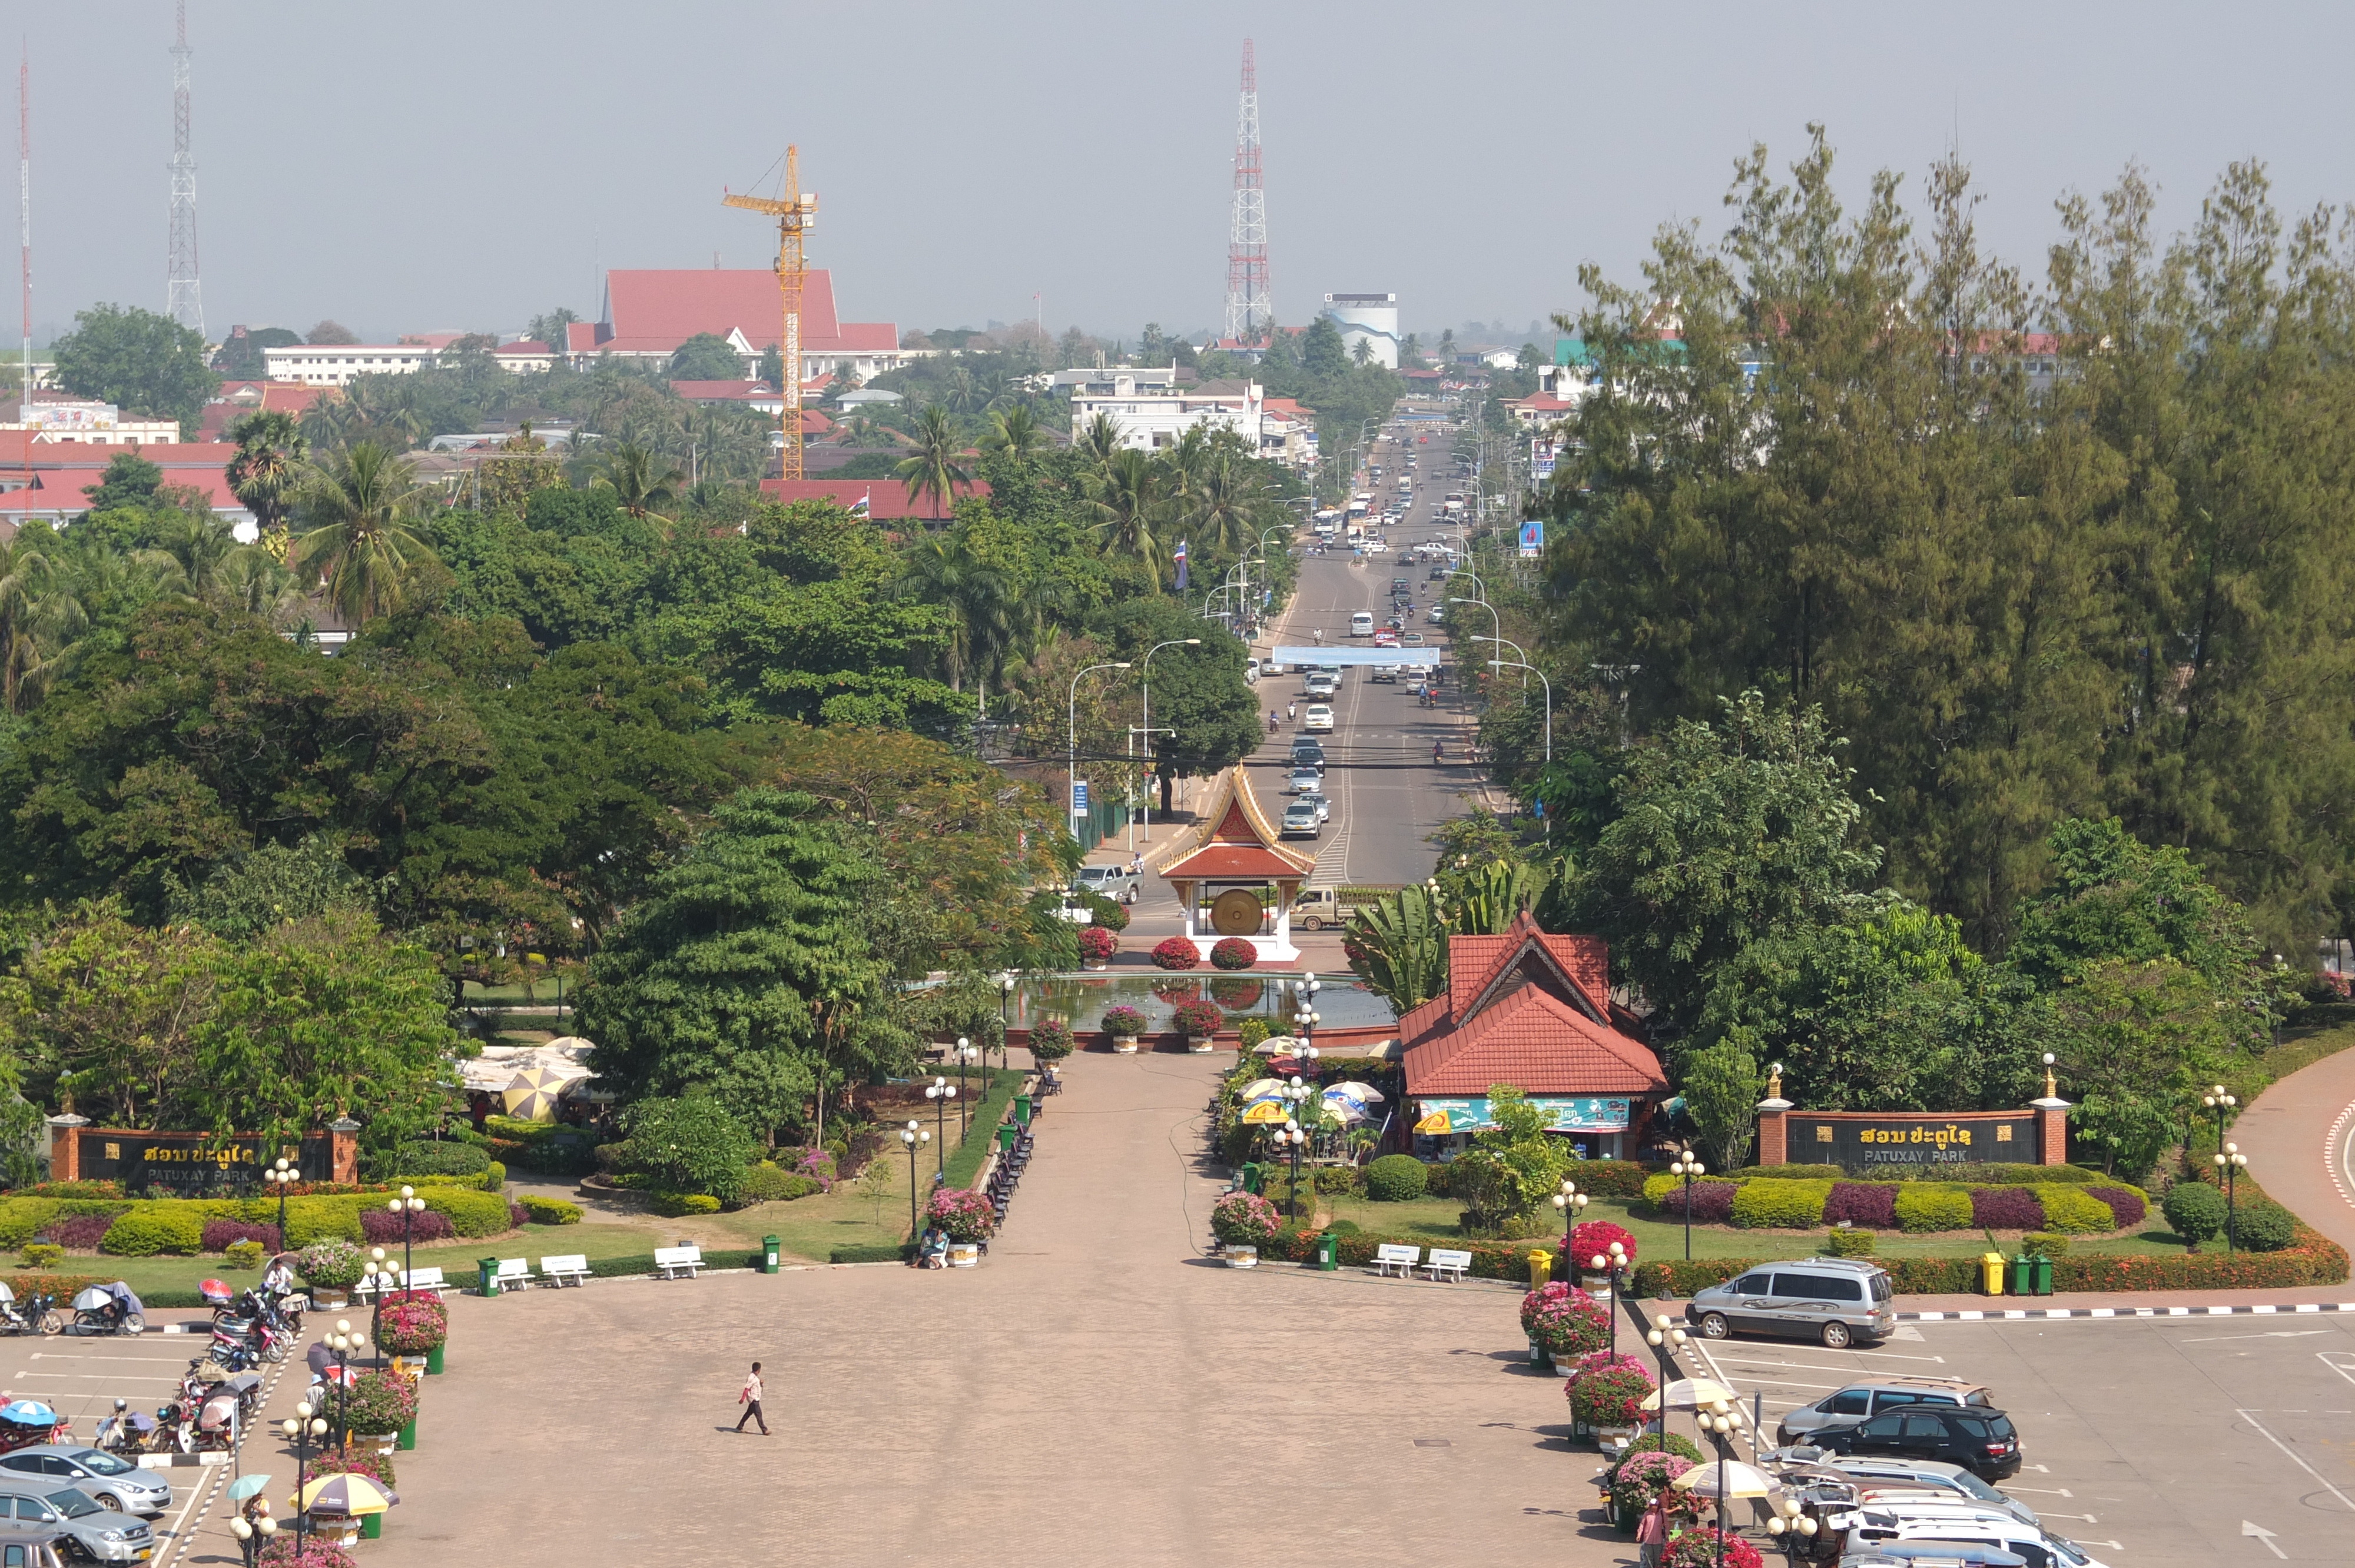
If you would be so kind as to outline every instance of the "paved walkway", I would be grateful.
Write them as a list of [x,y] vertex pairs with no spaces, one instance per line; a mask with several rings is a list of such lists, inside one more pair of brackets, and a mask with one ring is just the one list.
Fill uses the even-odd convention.
[[2226,1133],[2250,1160],[2249,1169],[2268,1192],[2315,1228],[2355,1255],[2355,1201],[2350,1201],[2344,1139],[2355,1108],[2355,1050],[2328,1056],[2268,1087]]
[[[674,1283],[623,1282],[454,1304],[450,1373],[431,1383],[418,1451],[400,1457],[401,1507],[368,1558],[386,1568],[434,1563],[493,1540],[506,1563],[572,1564],[588,1551],[635,1563],[762,1559],[825,1563],[1348,1564],[1487,1561],[1627,1563],[1634,1547],[1595,1521],[1593,1452],[1570,1450],[1560,1381],[1527,1373],[1513,1289],[1211,1266],[1199,1254],[1217,1183],[1198,1168],[1202,1117],[1220,1057],[1076,1055],[1064,1065],[1068,1092],[1046,1103],[1037,1154],[1005,1232],[979,1270],[926,1273],[879,1265]],[[742,1373],[755,1357],[766,1363],[773,1438],[729,1434]]]

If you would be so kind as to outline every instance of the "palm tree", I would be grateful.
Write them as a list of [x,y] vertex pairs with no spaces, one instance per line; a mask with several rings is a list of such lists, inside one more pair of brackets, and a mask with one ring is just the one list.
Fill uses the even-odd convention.
[[898,464],[896,476],[905,482],[911,503],[920,494],[930,493],[932,501],[932,517],[939,519],[943,503],[954,502],[956,485],[969,482],[971,476],[960,462],[964,445],[943,407],[930,403],[920,411],[910,457]]
[[1123,431],[1117,421],[1109,414],[1098,412],[1083,431],[1077,444],[1082,455],[1100,472],[1107,470],[1114,455],[1121,450]]
[[1117,451],[1089,486],[1089,501],[1098,518],[1097,530],[1103,535],[1106,553],[1125,556],[1144,564],[1155,589],[1158,591],[1161,547],[1155,532],[1165,508],[1162,474],[1144,451],[1132,449]]
[[612,490],[622,510],[634,519],[658,524],[666,532],[672,520],[656,513],[655,509],[670,505],[679,497],[676,487],[685,475],[645,447],[621,441],[611,448],[602,470],[591,485]]
[[1254,471],[1228,450],[1219,450],[1210,458],[1195,484],[1188,517],[1196,537],[1216,552],[1240,559],[1257,542],[1260,508]]
[[326,468],[314,468],[303,490],[301,508],[309,526],[293,540],[292,563],[306,579],[324,581],[329,601],[358,630],[369,616],[398,607],[409,571],[417,562],[431,557],[430,548],[407,527],[431,490],[415,482],[410,466],[374,440],[356,440]]
[[0,543],[0,703],[11,713],[21,712],[40,692],[53,668],[56,649],[88,625],[80,604],[69,590],[59,562],[37,548],[34,540],[21,536]]
[[159,588],[199,600],[209,600],[220,596],[228,584],[228,564],[241,549],[235,537],[235,524],[227,520],[209,515],[184,517],[155,548],[138,552],[139,563],[155,572]]
[[296,617],[307,603],[290,570],[261,547],[249,546],[237,552],[227,562],[221,576],[220,591],[221,600],[279,626]]
[[908,557],[901,591],[947,610],[953,619],[950,641],[943,650],[944,671],[954,689],[961,690],[964,675],[975,674],[985,714],[989,679],[1003,668],[1007,652],[1016,641],[1026,607],[1015,596],[1005,576],[976,556],[961,538],[943,534],[927,539]]
[[283,559],[285,521],[293,508],[308,455],[309,442],[293,415],[281,411],[261,411],[243,417],[228,432],[240,450],[225,467],[225,480],[231,491],[254,516],[263,544],[279,558]]
[[1024,459],[1044,442],[1045,437],[1028,405],[1018,405],[992,414],[990,429],[983,443],[988,450],[1003,451],[1017,459]]

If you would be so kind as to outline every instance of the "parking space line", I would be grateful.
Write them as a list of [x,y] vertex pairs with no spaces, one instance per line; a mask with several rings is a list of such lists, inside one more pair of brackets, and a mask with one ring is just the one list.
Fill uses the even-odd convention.
[[2235,1410],[2237,1414],[2281,1452],[2334,1496],[2351,1512],[2355,1512],[2355,1502],[2292,1449],[2254,1419],[2254,1414],[2247,1410]]

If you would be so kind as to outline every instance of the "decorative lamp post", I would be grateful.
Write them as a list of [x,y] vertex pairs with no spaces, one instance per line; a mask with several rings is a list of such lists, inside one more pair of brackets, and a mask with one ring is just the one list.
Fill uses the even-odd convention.
[[302,1494],[307,1485],[307,1461],[313,1440],[325,1436],[328,1425],[307,1401],[295,1405],[295,1416],[282,1423],[282,1429],[287,1437],[293,1440],[297,1448],[298,1468],[295,1562],[304,1562],[306,1551],[307,1510],[301,1507]]
[[1796,1562],[1801,1553],[1800,1539],[1817,1534],[1818,1527],[1816,1520],[1804,1514],[1804,1506],[1798,1499],[1786,1497],[1780,1499],[1777,1510],[1767,1521],[1766,1528],[1770,1535],[1785,1538],[1784,1542],[1788,1558]]
[[401,1283],[405,1290],[411,1270],[413,1249],[413,1226],[415,1215],[426,1208],[426,1201],[417,1194],[413,1187],[404,1185],[400,1190],[400,1195],[387,1202],[388,1211],[400,1215],[403,1222],[404,1258]]
[[1611,1292],[1611,1304],[1609,1310],[1611,1335],[1609,1349],[1614,1357],[1616,1353],[1617,1303],[1625,1290],[1624,1273],[1626,1262],[1624,1244],[1614,1241],[1610,1243],[1607,1253],[1596,1253],[1590,1260],[1593,1269],[1605,1275]]
[[1296,1218],[1298,1214],[1298,1184],[1302,1146],[1308,1136],[1295,1118],[1287,1118],[1285,1125],[1275,1135],[1279,1145],[1289,1144],[1291,1170],[1291,1182],[1286,1212],[1290,1217]]
[[1691,1229],[1690,1193],[1694,1179],[1705,1173],[1705,1166],[1688,1146],[1681,1147],[1668,1167],[1669,1174],[1682,1177],[1683,1186],[1685,1230],[1685,1260],[1689,1261],[1691,1257]]
[[936,1128],[941,1135],[936,1151],[936,1185],[944,1181],[944,1121],[947,1104],[957,1097],[956,1087],[948,1084],[943,1076],[936,1076],[933,1084],[927,1086],[924,1092],[927,1098],[934,1102],[936,1110]]
[[279,1206],[278,1226],[279,1235],[279,1250],[286,1250],[286,1206],[289,1186],[299,1179],[299,1172],[288,1160],[280,1157],[263,1174],[264,1180],[277,1189]]
[[918,1121],[911,1118],[899,1134],[907,1150],[911,1163],[911,1234],[912,1239],[917,1234],[917,1157],[922,1144],[932,1140],[931,1131],[921,1129]]
[[2224,1134],[2228,1118],[2237,1108],[2237,1097],[2227,1092],[2225,1086],[2220,1083],[2213,1086],[2209,1092],[2202,1096],[2201,1105],[2213,1114],[2216,1123],[2216,1133],[2221,1149],[2224,1143]]
[[1007,1068],[1010,1059],[1007,1054],[1010,1049],[1010,1004],[1018,988],[1018,982],[1014,974],[1009,970],[1001,973],[998,979],[1001,1007],[1001,1031],[998,1045],[1001,1070]]
[[955,1049],[960,1069],[959,1087],[964,1093],[960,1100],[961,1138],[969,1131],[969,1116],[970,1092],[966,1088],[968,1066],[979,1054],[967,1037],[959,1036]]
[[2229,1255],[2236,1250],[2236,1182],[2237,1171],[2247,1165],[2247,1158],[2239,1151],[2236,1143],[2226,1142],[2213,1158],[2214,1162],[2225,1178],[2228,1200],[2227,1245]]
[[350,1379],[348,1355],[365,1349],[368,1342],[368,1334],[354,1330],[348,1319],[338,1319],[325,1343],[336,1357],[337,1369],[336,1384],[337,1417],[336,1425],[337,1448],[345,1447],[348,1436],[347,1406],[347,1392]]
[[[1677,1319],[1666,1314],[1654,1317],[1652,1328],[1647,1331],[1646,1341],[1654,1348],[1657,1368],[1657,1385],[1664,1391],[1668,1381],[1667,1374],[1671,1347],[1680,1348],[1688,1341],[1686,1331]],[[1657,1432],[1664,1443],[1667,1404],[1663,1396],[1658,1414]]]
[[1717,1529],[1716,1550],[1718,1568],[1722,1568],[1724,1558],[1724,1539],[1728,1525],[1726,1467],[1729,1459],[1729,1439],[1742,1429],[1744,1419],[1739,1404],[1721,1399],[1713,1402],[1700,1414],[1700,1423],[1703,1432],[1711,1441],[1717,1454],[1719,1473],[1717,1505]]

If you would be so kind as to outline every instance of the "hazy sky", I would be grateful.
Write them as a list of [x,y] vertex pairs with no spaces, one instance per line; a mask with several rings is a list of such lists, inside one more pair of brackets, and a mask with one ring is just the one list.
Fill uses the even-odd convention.
[[[1731,161],[1759,138],[1787,160],[1811,119],[1828,122],[1851,194],[1882,164],[1918,176],[1955,133],[1987,196],[1982,231],[2015,260],[2039,264],[2058,193],[2102,186],[2131,158],[2150,167],[2174,228],[2229,159],[2264,159],[2286,209],[2355,195],[2349,154],[2355,7],[2310,5],[1681,5],[1115,4],[1021,0],[988,5],[478,1],[189,0],[206,325],[342,320],[368,337],[430,329],[509,330],[559,302],[594,316],[600,268],[766,264],[774,242],[761,218],[719,206],[722,186],[757,184],[792,139],[822,206],[812,262],[833,269],[845,317],[935,327],[1026,316],[1039,290],[1050,328],[1195,330],[1220,321],[1240,45],[1257,38],[1274,301],[1281,319],[1305,320],[1327,291],[1396,291],[1408,329],[1529,320],[1576,304],[1580,261],[1627,278],[1661,220],[1697,216],[1714,232]],[[169,0],[16,7],[32,55],[35,329],[42,338],[94,301],[163,306],[171,124]]]

